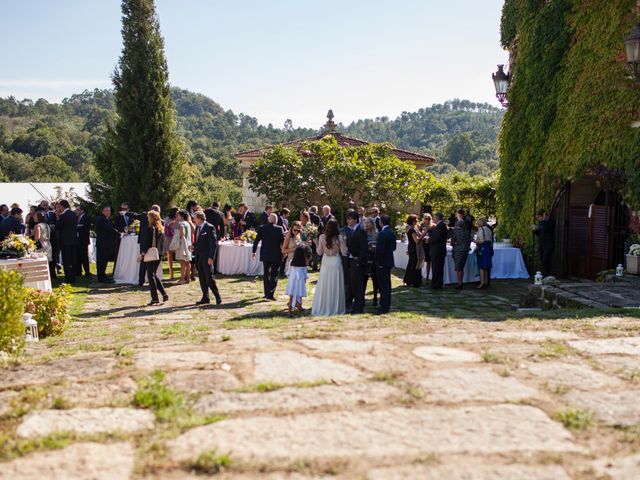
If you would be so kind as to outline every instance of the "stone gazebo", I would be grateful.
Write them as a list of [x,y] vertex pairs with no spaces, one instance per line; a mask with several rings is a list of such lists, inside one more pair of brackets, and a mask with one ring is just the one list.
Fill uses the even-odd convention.
[[[254,162],[262,156],[264,150],[269,147],[240,152],[236,153],[236,157],[241,163],[243,182],[243,201],[248,204],[250,210],[258,211],[263,209],[265,205],[265,200],[250,189],[248,180],[250,169]],[[359,146],[368,144],[370,142],[345,136],[341,133],[336,131],[336,125],[333,121],[334,115],[330,109],[327,115],[327,121],[323,127],[322,132],[318,135],[285,143],[284,145],[293,146],[297,146],[306,141],[314,141],[322,139],[329,135],[334,137],[339,145],[344,146]],[[401,160],[410,161],[419,169],[423,169],[435,162],[435,158],[401,149],[395,149],[391,152]]]

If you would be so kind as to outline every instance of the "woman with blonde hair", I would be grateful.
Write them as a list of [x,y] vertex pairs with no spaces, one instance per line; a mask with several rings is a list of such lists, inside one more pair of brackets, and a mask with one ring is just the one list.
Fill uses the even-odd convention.
[[156,305],[160,304],[158,290],[162,296],[163,302],[168,301],[168,296],[162,284],[162,279],[156,274],[162,257],[163,240],[164,228],[159,213],[151,209],[147,214],[148,222],[148,235],[144,236],[140,245],[141,254],[138,260],[145,262],[146,266],[147,277],[150,287],[151,301],[148,305]]

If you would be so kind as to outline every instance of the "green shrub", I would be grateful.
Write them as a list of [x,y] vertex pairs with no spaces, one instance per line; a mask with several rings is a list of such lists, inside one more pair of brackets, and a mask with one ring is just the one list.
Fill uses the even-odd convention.
[[39,336],[42,337],[61,334],[66,323],[70,319],[69,309],[71,290],[68,285],[63,285],[50,292],[46,292],[39,290],[27,289],[26,310],[33,314],[33,318],[37,321]]
[[23,277],[19,272],[0,270],[0,350],[9,353],[17,353],[21,351],[24,345],[24,336],[25,330],[22,319],[22,315],[24,311],[24,303],[26,290],[23,286]]

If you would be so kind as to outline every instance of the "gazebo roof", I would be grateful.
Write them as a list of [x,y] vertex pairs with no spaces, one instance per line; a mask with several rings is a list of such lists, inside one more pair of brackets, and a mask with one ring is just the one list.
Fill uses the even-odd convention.
[[[370,142],[346,136],[336,131],[336,126],[333,120],[333,113],[330,109],[327,115],[328,120],[324,126],[322,132],[318,135],[284,143],[281,145],[296,146],[306,141],[317,141],[332,135],[340,146],[359,146],[369,144]],[[394,148],[391,153],[400,159],[411,161],[418,166],[427,166],[432,164],[436,161],[433,157],[408,151],[402,149]],[[259,158],[267,147],[256,149],[236,153],[236,158],[240,160],[244,159],[251,160],[249,159]]]

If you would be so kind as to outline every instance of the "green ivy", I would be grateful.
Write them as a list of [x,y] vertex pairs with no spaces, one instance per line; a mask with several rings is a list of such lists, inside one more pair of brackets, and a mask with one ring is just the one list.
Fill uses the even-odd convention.
[[637,168],[640,149],[640,130],[629,128],[633,119],[640,120],[640,91],[627,70],[623,50],[623,37],[631,29],[635,0],[614,0],[607,2],[576,0],[506,0],[503,9],[501,39],[503,46],[517,48],[512,53],[510,103],[502,124],[499,147],[501,174],[498,189],[500,201],[499,209],[502,226],[511,236],[525,242],[531,241],[530,227],[536,207],[550,207],[557,189],[567,180],[585,175],[590,168],[600,165],[623,168],[629,179],[624,195],[631,205],[640,206],[640,173]]

